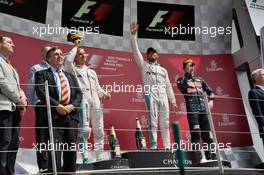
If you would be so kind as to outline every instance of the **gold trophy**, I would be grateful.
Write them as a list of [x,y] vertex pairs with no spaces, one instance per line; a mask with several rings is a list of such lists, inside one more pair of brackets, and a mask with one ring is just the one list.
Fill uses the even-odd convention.
[[67,41],[72,42],[74,45],[79,46],[79,45],[81,41],[82,36],[78,33],[74,32],[69,32],[71,33],[68,33],[67,37]]

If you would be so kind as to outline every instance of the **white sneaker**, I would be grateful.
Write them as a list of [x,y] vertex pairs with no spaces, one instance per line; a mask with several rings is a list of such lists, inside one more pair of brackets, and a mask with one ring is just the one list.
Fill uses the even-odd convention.
[[42,169],[44,168],[40,168],[39,170],[39,174],[43,173],[47,173],[48,169],[46,168]]
[[89,164],[93,162],[89,159],[83,159],[83,164]]
[[151,148],[152,150],[156,150],[157,148],[157,146],[152,146]]
[[100,161],[104,160],[104,156],[103,152],[96,152],[96,161]]
[[89,155],[88,157],[88,151],[86,150],[84,150],[82,154],[83,159],[88,159]]

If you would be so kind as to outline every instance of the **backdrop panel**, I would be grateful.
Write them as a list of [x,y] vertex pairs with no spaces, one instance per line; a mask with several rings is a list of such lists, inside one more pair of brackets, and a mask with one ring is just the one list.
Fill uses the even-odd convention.
[[[178,77],[183,75],[182,65],[182,61],[188,57],[194,59],[196,66],[196,70],[195,74],[199,75],[205,79],[215,92],[217,96],[214,107],[212,111],[215,125],[219,142],[227,143],[230,142],[232,147],[245,146],[253,145],[244,109],[231,55],[227,54],[219,55],[187,55],[165,54],[160,54],[159,63],[168,70],[170,80],[172,84],[181,111],[185,111],[185,103],[182,95],[176,86],[175,81]],[[117,130],[117,135],[120,141],[121,149],[126,150],[136,149],[134,136],[135,122],[135,118],[139,116],[143,130],[147,129],[148,123],[148,118],[145,109],[144,97],[143,93],[130,93],[126,92],[120,93],[116,93],[112,92],[112,101],[103,101],[106,135],[105,139],[106,149],[108,146],[108,137],[110,125],[114,125]],[[108,85],[120,85],[134,85],[134,86],[142,84],[141,75],[137,66],[130,52],[123,52],[99,49],[85,48],[89,55],[88,64],[96,71],[99,76],[99,80],[104,89]],[[27,83],[28,74],[31,66],[41,61],[40,55],[40,51],[43,46],[47,44],[60,46],[63,52],[68,52],[72,46],[68,45],[53,43],[48,43],[44,41],[5,32],[0,32],[0,35],[6,35],[11,37],[16,45],[15,52],[11,59],[20,76],[22,84]],[[183,140],[188,143],[189,136],[188,132],[189,128],[185,114],[177,114],[171,113],[170,118],[170,122],[179,121],[182,130]],[[22,147],[31,147],[34,140],[34,129],[22,129],[20,138]],[[34,126],[34,116],[31,108],[29,108],[22,120],[22,127]],[[163,145],[159,138],[159,148]],[[247,132],[247,134],[239,134],[239,132]],[[26,90],[26,85],[21,86]],[[148,136],[146,130],[144,135]]]
[[195,33],[191,28],[195,26],[195,17],[194,6],[189,5],[169,4],[163,3],[143,2],[137,1],[137,15],[139,27],[138,36],[139,38],[162,39],[186,40],[195,41]]
[[1,0],[0,3],[0,12],[3,13],[9,14],[15,16],[30,20],[42,23],[45,23],[46,19],[47,7],[47,0],[40,0],[42,1],[34,0]]
[[90,32],[107,34],[112,35],[123,36],[123,30],[124,0],[99,0],[95,1],[85,0],[77,0],[73,1],[63,0],[62,3],[62,26],[70,28],[74,27],[79,28],[83,27],[86,31]]

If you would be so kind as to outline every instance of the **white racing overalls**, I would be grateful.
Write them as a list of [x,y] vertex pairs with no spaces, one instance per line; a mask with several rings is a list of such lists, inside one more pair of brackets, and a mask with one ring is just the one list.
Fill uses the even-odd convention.
[[[100,86],[96,72],[85,65],[82,66],[76,65],[73,63],[75,56],[77,52],[77,48],[75,46],[66,57],[65,60],[65,65],[64,69],[68,72],[74,74],[77,78],[80,87],[82,91],[83,95],[80,113],[80,130],[79,134],[80,139],[80,143],[87,145],[91,132],[91,129],[89,125],[89,121],[91,120],[93,135],[94,133],[94,146],[96,153],[97,159],[100,154],[104,149],[104,133],[103,112],[101,106],[100,98],[107,94]],[[88,153],[86,145],[83,150],[83,159],[88,159]]]
[[145,93],[145,100],[149,118],[149,127],[150,133],[149,131],[150,143],[151,149],[157,149],[157,138],[158,120],[159,120],[162,138],[164,148],[169,149],[170,147],[170,143],[169,120],[169,107],[168,98],[171,103],[176,103],[175,97],[173,91],[168,75],[167,70],[158,64],[154,63],[150,63],[143,60],[143,57],[138,48],[136,39],[136,35],[131,35],[132,52],[135,60],[141,71],[142,78],[143,80],[144,86],[150,87],[150,91]]

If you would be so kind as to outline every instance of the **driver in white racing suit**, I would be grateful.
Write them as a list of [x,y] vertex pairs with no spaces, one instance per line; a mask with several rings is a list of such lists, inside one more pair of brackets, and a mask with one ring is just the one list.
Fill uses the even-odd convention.
[[134,22],[130,25],[131,37],[132,50],[134,58],[141,71],[142,76],[144,85],[150,87],[149,93],[145,93],[145,99],[149,117],[150,143],[151,149],[157,149],[157,137],[158,121],[159,119],[163,145],[165,149],[170,149],[171,145],[170,143],[169,120],[169,107],[168,98],[171,103],[175,112],[176,112],[178,108],[176,102],[172,87],[168,75],[167,70],[159,65],[157,62],[158,56],[157,51],[151,47],[147,49],[147,61],[144,61],[142,55],[139,50],[137,45],[136,36],[138,29],[138,24]]
[[92,128],[94,136],[94,150],[96,150],[96,160],[102,160],[102,152],[104,149],[104,132],[103,113],[100,100],[102,98],[107,99],[111,99],[111,95],[103,90],[99,84],[97,75],[95,71],[86,66],[87,56],[84,49],[80,47],[75,46],[69,53],[66,57],[65,62],[65,68],[64,66],[65,71],[75,75],[77,78],[78,82],[83,94],[80,116],[81,121],[80,126],[80,143],[84,143],[84,148],[82,148],[83,163],[89,163],[90,161],[88,158],[87,143],[91,133],[91,129],[89,125],[89,121],[91,120]]

